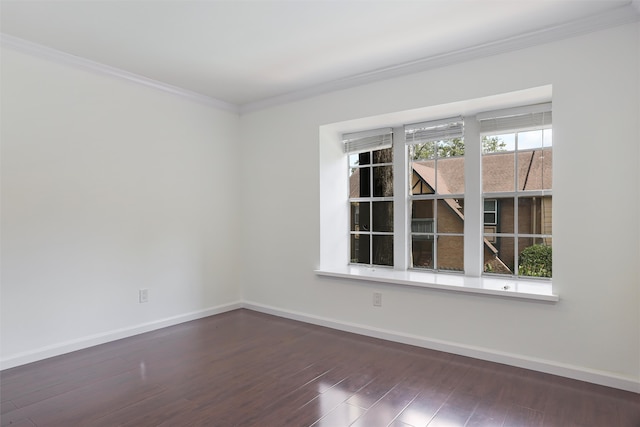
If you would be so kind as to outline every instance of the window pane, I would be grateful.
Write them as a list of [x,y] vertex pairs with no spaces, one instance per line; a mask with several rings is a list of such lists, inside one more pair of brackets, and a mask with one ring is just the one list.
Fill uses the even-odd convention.
[[497,207],[496,205],[497,211],[496,232],[501,233],[514,233],[515,228],[514,224],[515,224],[514,198],[496,198]]
[[373,162],[374,164],[385,163],[392,163],[393,159],[393,150],[390,146],[390,148],[379,150],[374,151],[373,154]]
[[437,146],[438,150],[437,155],[438,158],[446,158],[458,156],[464,156],[464,143],[463,139],[455,138],[457,139],[438,141]]
[[494,212],[496,211],[495,206],[496,208],[496,200],[494,199],[485,199],[484,202],[484,209],[485,213],[488,212]]
[[453,157],[449,158],[442,158],[437,161],[437,186],[436,191],[440,194],[463,194],[465,190],[464,183],[464,157]]
[[413,162],[412,165],[411,193],[414,195],[423,194],[433,194],[436,188],[435,171],[435,161],[424,161],[420,162]]
[[543,130],[535,130],[533,131],[519,132],[517,135],[517,140],[518,150],[538,149],[543,147]]
[[350,231],[370,231],[370,202],[351,202],[351,222]]
[[484,215],[484,224],[487,225],[494,225],[497,223],[496,214],[494,213],[489,213],[485,212]]
[[437,241],[437,265],[439,270],[458,271],[463,271],[464,266],[463,247],[463,242],[464,238],[461,236],[453,236],[439,235]]
[[518,232],[521,234],[552,234],[552,200],[551,196],[545,196],[543,197],[520,197],[518,200]]
[[515,133],[509,134],[484,136],[482,136],[482,153],[485,154],[508,151],[515,151]]
[[412,238],[412,266],[416,268],[426,268],[433,269],[433,236],[418,236],[414,235]]
[[437,218],[437,231],[440,233],[464,233],[464,220],[461,199],[440,199],[436,202],[438,203]]
[[367,234],[355,234],[351,236],[351,262],[354,263],[370,264],[370,259],[369,255],[370,251],[370,236]]
[[432,141],[427,143],[417,144],[411,146],[411,152],[412,160],[418,160],[416,161],[423,160],[434,159],[435,157],[436,144]]
[[506,274],[513,274],[514,262],[514,238],[510,237],[492,236],[485,236],[483,247],[484,259],[483,265],[484,265],[483,271],[487,273]]
[[372,264],[379,265],[393,266],[393,236],[389,235],[373,235],[373,259]]
[[371,155],[370,152],[365,152],[357,154],[359,160],[358,161],[359,164],[362,165],[368,165],[371,163],[370,160]]
[[534,190],[551,189],[552,174],[551,162],[552,164],[552,149],[526,151],[518,153],[518,191]]
[[393,171],[392,166],[381,166],[373,168],[373,197],[389,197],[393,196]]
[[552,129],[545,129],[543,132],[543,146],[546,147],[551,147],[553,144]]
[[519,254],[518,260],[519,262],[518,275],[532,277],[552,277],[552,252],[551,239],[535,238],[518,238]]
[[393,232],[393,201],[384,201],[382,202],[373,202],[372,204],[373,216],[372,214],[373,227],[373,231],[380,232]]
[[349,198],[370,197],[370,168],[366,167],[364,168],[352,168],[350,171],[349,186],[350,184],[350,191]]
[[488,193],[494,192],[511,191],[515,190],[515,152],[508,152],[506,153],[484,155],[482,158],[482,174],[483,192]]
[[412,221],[419,221],[430,220],[433,224],[434,216],[434,200],[413,200],[412,203]]

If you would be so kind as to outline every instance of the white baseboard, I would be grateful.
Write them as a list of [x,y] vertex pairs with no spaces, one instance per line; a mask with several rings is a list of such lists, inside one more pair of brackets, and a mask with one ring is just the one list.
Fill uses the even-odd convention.
[[117,340],[190,321],[241,308],[243,307],[242,302],[238,301],[201,310],[187,313],[137,325],[88,336],[52,345],[39,348],[34,350],[13,355],[1,360],[0,361],[0,366],[2,370],[60,355]]
[[248,301],[239,301],[120,329],[114,330],[40,348],[35,350],[13,355],[0,361],[0,369],[7,369],[101,344],[194,320],[242,308],[343,331],[429,349],[441,351],[542,372],[583,381],[633,392],[640,393],[640,381],[611,373],[540,359],[488,349],[428,338],[354,323],[339,321],[332,319],[284,309]]
[[253,302],[245,301],[242,307],[255,311],[357,334],[420,347],[503,364],[537,371],[601,385],[633,392],[640,393],[640,380],[619,376],[613,373],[598,371],[542,359],[533,358],[521,355],[501,352],[485,348],[470,346],[408,334],[347,322],[338,321],[331,319],[278,308]]

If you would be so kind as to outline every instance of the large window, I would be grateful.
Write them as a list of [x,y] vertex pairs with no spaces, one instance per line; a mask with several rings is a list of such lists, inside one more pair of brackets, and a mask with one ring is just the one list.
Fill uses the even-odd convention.
[[475,276],[482,274],[551,278],[552,155],[551,104],[536,105],[441,119],[343,135],[349,170],[349,251],[351,264],[394,267],[397,271],[409,269],[463,273]]

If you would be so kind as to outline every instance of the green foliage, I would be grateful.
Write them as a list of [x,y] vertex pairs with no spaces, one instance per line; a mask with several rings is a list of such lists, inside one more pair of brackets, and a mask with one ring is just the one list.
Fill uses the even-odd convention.
[[518,271],[520,276],[541,277],[552,277],[552,248],[553,247],[541,244],[537,244],[528,247],[523,250],[519,257],[519,267]]
[[[459,156],[463,156],[465,151],[464,139],[456,138],[454,139],[427,143],[415,145],[412,157],[415,160],[420,160],[433,159],[437,149],[437,157],[442,158]],[[486,137],[485,135],[482,139],[482,149],[483,153],[490,153],[502,151],[506,151],[506,143],[498,137]]]
[[491,153],[503,151],[506,151],[506,143],[498,137],[494,136],[490,137],[482,136],[482,149],[483,153]]

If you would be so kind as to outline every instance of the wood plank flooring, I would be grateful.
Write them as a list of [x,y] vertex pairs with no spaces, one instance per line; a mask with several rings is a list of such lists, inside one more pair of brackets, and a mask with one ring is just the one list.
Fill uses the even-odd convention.
[[0,375],[1,425],[5,427],[62,426],[249,426],[272,427],[307,426],[322,427],[361,426],[372,427],[553,426],[640,427],[640,395],[527,370],[350,334],[245,310],[231,312],[125,339],[4,371]]

